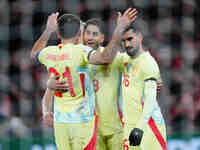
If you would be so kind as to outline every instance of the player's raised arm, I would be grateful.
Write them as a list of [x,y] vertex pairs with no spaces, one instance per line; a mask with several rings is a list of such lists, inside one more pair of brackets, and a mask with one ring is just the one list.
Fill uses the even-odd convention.
[[102,53],[98,51],[91,51],[88,56],[89,60],[90,63],[95,64],[106,64],[111,63],[116,55],[117,51],[120,47],[122,45],[120,45],[122,37],[122,35],[127,26],[131,24],[136,18],[137,10],[132,8],[128,8],[123,14],[122,16],[120,12],[118,15],[117,25],[112,36],[112,38],[108,45],[107,45]]
[[31,58],[35,59],[36,56],[38,52],[39,51],[44,48],[45,48],[50,37],[52,33],[56,31],[57,29],[57,18],[59,14],[57,11],[56,13],[52,13],[48,18],[46,28],[40,37],[35,43],[31,51]]
[[84,29],[85,23],[81,21],[80,26],[80,34],[79,43],[84,43],[83,40]]

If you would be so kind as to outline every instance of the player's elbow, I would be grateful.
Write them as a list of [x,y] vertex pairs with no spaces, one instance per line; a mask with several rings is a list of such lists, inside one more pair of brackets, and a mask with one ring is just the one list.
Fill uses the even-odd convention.
[[34,56],[31,52],[30,57],[32,59],[34,59]]
[[108,58],[104,58],[102,62],[104,64],[108,64],[112,63],[112,60]]
[[97,64],[106,65],[111,63],[113,61],[107,57],[102,57],[102,58],[98,60]]
[[104,65],[109,64],[109,61],[107,60],[101,59],[97,60],[96,58],[96,60],[90,59],[89,62],[90,64],[99,65]]
[[103,64],[108,64],[112,63],[113,59],[111,57],[107,56],[103,56],[102,59]]
[[31,52],[30,54],[30,58],[33,59],[35,59],[36,55],[34,52]]

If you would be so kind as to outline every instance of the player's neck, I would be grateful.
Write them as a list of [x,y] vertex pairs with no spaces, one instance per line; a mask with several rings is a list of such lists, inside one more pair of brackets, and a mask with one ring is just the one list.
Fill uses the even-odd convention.
[[95,48],[95,50],[100,51],[100,46],[99,46]]
[[95,45],[97,46],[91,47],[95,50],[100,51],[100,44]]
[[130,58],[132,59],[135,59],[141,55],[144,51],[143,47],[141,46],[140,45],[138,53],[134,56]]

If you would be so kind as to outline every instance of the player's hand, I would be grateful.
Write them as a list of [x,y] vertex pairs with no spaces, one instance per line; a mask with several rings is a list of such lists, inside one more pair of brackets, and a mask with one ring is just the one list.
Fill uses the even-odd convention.
[[85,23],[81,21],[80,28],[80,33],[81,31],[79,39],[79,43],[83,43],[83,38],[84,30],[86,23]]
[[142,132],[144,131],[138,128],[134,128],[131,132],[129,136],[129,140],[130,146],[139,146],[141,142],[143,135],[144,132]]
[[54,76],[54,77],[49,79],[47,82],[47,88],[49,88],[51,90],[56,91],[54,90],[59,91],[65,91],[65,92],[69,90],[69,86],[67,82],[65,81],[58,81],[59,77],[60,76]]
[[43,114],[42,119],[44,124],[48,126],[53,126],[53,112],[43,112]]
[[52,13],[48,18],[47,22],[46,29],[49,33],[55,32],[57,29],[57,18],[59,14],[57,11],[56,13]]
[[123,14],[122,16],[121,12],[118,12],[117,25],[120,26],[125,27],[129,25],[134,21],[135,21],[135,20],[137,17],[137,10],[134,8],[128,8]]

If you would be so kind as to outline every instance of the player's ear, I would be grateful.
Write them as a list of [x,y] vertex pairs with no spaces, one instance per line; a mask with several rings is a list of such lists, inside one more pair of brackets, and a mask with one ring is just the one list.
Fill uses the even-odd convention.
[[80,31],[76,34],[75,38],[76,44],[81,43],[82,43],[81,38],[81,32]]
[[104,41],[104,35],[102,34],[100,42],[103,43]]
[[79,31],[76,36],[79,37],[81,36],[81,31]]
[[139,40],[142,42],[143,40],[143,35],[140,33],[138,33]]
[[56,30],[56,34],[59,40],[60,39],[62,38],[59,32],[57,31]]

